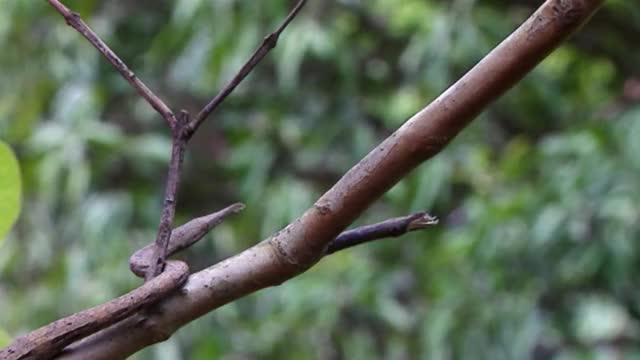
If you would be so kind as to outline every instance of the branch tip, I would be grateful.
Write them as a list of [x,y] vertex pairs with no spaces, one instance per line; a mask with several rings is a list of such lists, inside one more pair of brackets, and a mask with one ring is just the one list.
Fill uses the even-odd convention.
[[425,212],[426,213],[420,213],[419,216],[409,222],[407,226],[407,231],[412,231],[422,229],[432,225],[436,225],[440,222],[438,218],[429,214]]
[[306,0],[300,0],[276,30],[264,37],[261,44],[235,75],[203,108],[194,118],[191,122],[185,129],[185,136],[191,137],[199,127],[206,119],[234,90],[253,70],[268,53],[271,50],[276,47],[279,37],[288,25],[297,15],[306,2]]
[[329,245],[325,254],[329,254],[364,243],[390,237],[398,237],[408,232],[423,229],[427,227],[438,223],[438,219],[425,212],[421,212],[406,216],[389,219],[378,223],[363,226],[350,230],[344,232],[337,236]]

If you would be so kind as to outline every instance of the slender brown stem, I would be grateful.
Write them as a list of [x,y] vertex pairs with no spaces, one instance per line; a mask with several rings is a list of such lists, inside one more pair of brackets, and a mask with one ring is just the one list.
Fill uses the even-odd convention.
[[190,118],[188,113],[183,110],[179,115],[172,134],[172,151],[166,184],[165,195],[162,208],[160,222],[155,242],[155,248],[149,261],[149,268],[145,277],[146,281],[156,276],[162,272],[167,255],[168,247],[172,231],[172,226],[175,214],[177,198],[177,193],[182,173],[182,167],[187,143],[187,139],[184,136],[184,128],[189,122]]
[[167,122],[172,130],[176,123],[176,117],[169,107],[140,80],[136,75],[108,46],[80,17],[78,13],[72,11],[58,0],[47,0],[65,19],[67,24],[75,29],[87,39],[131,85]]
[[308,0],[300,0],[276,30],[265,37],[261,44],[239,71],[219,92],[197,115],[185,130],[188,137],[191,137],[199,127],[206,119],[231,93],[251,72],[268,53],[271,50],[276,47],[279,38],[281,34],[289,24],[297,15]]
[[389,219],[375,224],[367,225],[343,232],[330,243],[325,254],[327,255],[348,248],[361,244],[372,241],[390,237],[398,237],[408,232],[423,229],[429,226],[438,224],[438,219],[424,212],[420,212],[406,216]]

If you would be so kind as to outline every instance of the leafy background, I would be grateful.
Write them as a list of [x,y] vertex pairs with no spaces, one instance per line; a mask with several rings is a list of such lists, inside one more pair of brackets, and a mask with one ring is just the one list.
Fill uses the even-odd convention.
[[[242,359],[247,358],[392,359],[615,359],[640,357],[640,244],[640,82],[639,73],[640,4],[630,1],[610,0],[583,30],[488,110],[448,148],[397,185],[359,221],[363,223],[426,209],[443,219],[439,228],[338,253],[297,279],[234,302],[189,325],[170,340],[135,355],[139,359]],[[249,205],[243,214],[222,225],[186,255],[196,270],[256,243],[294,219],[343,173],[382,139],[464,73],[533,11],[539,1],[313,0],[290,26],[277,47],[193,139],[186,161],[186,178],[179,197],[178,223],[240,200]],[[96,52],[43,1],[4,1],[0,1],[0,138],[12,146],[21,164],[24,191],[22,216],[0,248],[0,341],[120,294],[140,284],[127,269],[127,256],[154,237],[170,145],[164,123]],[[138,74],[174,107],[195,111],[233,75],[260,41],[286,14],[293,1],[180,0],[176,1],[70,0],[66,4],[80,13]]]

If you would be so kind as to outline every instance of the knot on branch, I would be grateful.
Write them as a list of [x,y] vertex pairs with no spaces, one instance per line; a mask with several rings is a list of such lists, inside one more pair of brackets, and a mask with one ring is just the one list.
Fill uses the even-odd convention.
[[263,39],[263,45],[271,49],[276,48],[279,37],[279,33],[272,33],[268,35]]
[[587,3],[589,0],[578,1],[572,0],[556,0],[551,7],[555,18],[565,27],[573,27],[584,21],[585,15],[589,10]]
[[323,254],[321,251],[315,254],[310,251],[303,251],[296,246],[286,246],[293,244],[299,244],[301,241],[295,241],[291,238],[296,235],[291,232],[291,224],[284,229],[271,237],[268,241],[278,261],[286,268],[286,272],[290,273],[293,275],[305,272],[322,258]]
[[64,16],[66,24],[69,26],[74,27],[74,25],[80,22],[81,20],[80,14],[76,12],[71,11],[65,16]]

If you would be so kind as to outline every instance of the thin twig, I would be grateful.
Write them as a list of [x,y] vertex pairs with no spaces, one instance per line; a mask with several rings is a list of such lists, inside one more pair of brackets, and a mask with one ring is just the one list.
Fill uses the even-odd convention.
[[75,29],[87,39],[113,66],[131,85],[167,122],[172,130],[176,123],[176,117],[169,107],[140,80],[135,74],[108,46],[80,17],[78,13],[72,11],[58,0],[47,0],[65,19],[67,24]]
[[377,223],[360,227],[355,229],[343,232],[330,243],[325,254],[331,254],[338,251],[364,243],[384,238],[400,236],[408,232],[426,228],[432,225],[438,224],[438,219],[424,212],[422,212],[402,217],[394,218]]
[[156,276],[162,272],[167,255],[168,246],[171,235],[177,200],[177,193],[182,173],[182,167],[187,143],[187,139],[183,136],[184,132],[184,127],[189,123],[190,117],[188,113],[183,110],[178,117],[172,135],[172,151],[166,184],[165,194],[158,231],[155,242],[155,247],[152,256],[149,260],[149,269],[145,277],[146,281]]
[[276,47],[279,37],[292,20],[294,19],[305,4],[307,0],[300,0],[278,28],[273,32],[266,36],[259,47],[252,55],[249,60],[245,63],[236,75],[225,86],[197,115],[185,130],[187,137],[191,137],[193,134],[206,119],[231,93],[251,72],[268,53],[271,50]]

